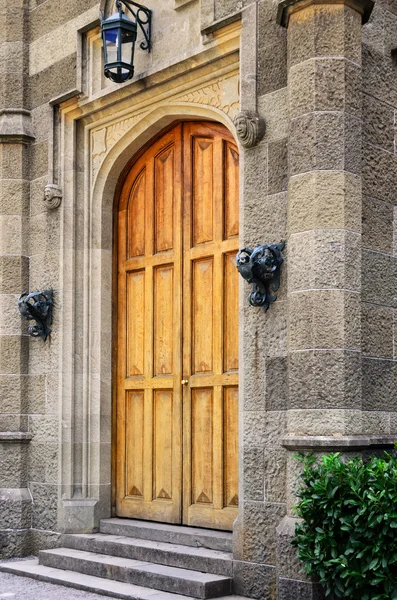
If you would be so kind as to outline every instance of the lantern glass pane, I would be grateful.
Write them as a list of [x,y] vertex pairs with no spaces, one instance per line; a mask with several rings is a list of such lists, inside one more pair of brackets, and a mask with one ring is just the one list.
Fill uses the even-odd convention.
[[121,33],[121,43],[122,61],[123,63],[132,64],[133,60],[133,49],[136,37],[136,31],[122,30]]
[[104,32],[107,54],[107,62],[110,63],[116,62],[118,58],[117,56],[118,46],[118,28],[112,28],[114,29],[109,29]]

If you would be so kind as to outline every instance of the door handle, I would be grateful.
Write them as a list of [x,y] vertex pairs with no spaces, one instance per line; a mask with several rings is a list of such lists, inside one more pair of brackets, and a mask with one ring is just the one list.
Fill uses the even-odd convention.
[[187,379],[183,379],[181,382],[182,385],[188,385],[189,381]]

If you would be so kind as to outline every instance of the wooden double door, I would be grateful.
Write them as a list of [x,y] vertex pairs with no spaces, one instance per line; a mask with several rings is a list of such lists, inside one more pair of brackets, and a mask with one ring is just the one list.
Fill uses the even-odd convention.
[[208,122],[179,123],[150,146],[131,168],[121,190],[117,217],[118,287],[116,493],[117,516],[230,530],[237,515],[238,492],[238,285],[235,258],[238,247],[238,151],[232,136],[223,126]]

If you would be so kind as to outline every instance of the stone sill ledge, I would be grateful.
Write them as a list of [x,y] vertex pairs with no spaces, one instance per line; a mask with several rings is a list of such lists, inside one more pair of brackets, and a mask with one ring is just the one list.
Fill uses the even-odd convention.
[[241,10],[240,10],[230,15],[229,15],[211,23],[211,24],[205,26],[201,28],[201,35],[209,35],[225,27],[238,21],[242,19]]
[[5,442],[10,443],[29,443],[33,436],[30,432],[0,432],[0,444]]
[[281,445],[288,450],[314,450],[323,449],[329,451],[355,450],[373,448],[392,448],[397,440],[397,434],[395,435],[359,435],[335,437],[333,436],[287,436],[281,439]]

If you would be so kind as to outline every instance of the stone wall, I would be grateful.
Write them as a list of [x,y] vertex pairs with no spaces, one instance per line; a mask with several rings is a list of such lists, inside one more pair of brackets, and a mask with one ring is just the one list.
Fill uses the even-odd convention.
[[[287,240],[278,299],[266,313],[247,304],[248,285],[240,281],[240,507],[235,529],[235,583],[238,594],[268,599],[320,598],[320,591],[303,577],[289,543],[294,530],[293,506],[296,488],[295,462],[292,457],[297,448],[357,452],[377,444],[388,444],[396,432],[394,313],[397,304],[394,212],[397,171],[395,152],[395,113],[397,105],[397,69],[390,52],[397,46],[397,4],[392,0],[378,0],[371,15],[371,0],[312,6],[259,0],[151,0],[146,3],[153,9],[153,53],[136,52],[136,79],[119,87],[103,77],[98,9],[112,12],[112,3],[37,1],[13,3],[1,0],[0,37],[4,72],[0,86],[0,395],[0,556],[21,555],[55,543],[58,531],[92,531],[111,510],[111,362],[112,200],[120,173],[130,157],[162,127],[179,118],[213,118],[231,128],[238,109],[256,111],[266,120],[266,134],[256,147],[241,149],[241,247]],[[54,288],[56,305],[50,343],[30,338],[14,307],[21,291]],[[51,210],[42,199],[47,183],[62,186],[62,206]],[[236,83],[240,63],[240,93]]]

